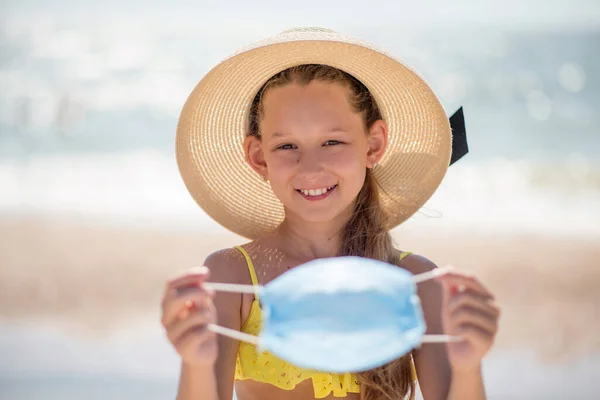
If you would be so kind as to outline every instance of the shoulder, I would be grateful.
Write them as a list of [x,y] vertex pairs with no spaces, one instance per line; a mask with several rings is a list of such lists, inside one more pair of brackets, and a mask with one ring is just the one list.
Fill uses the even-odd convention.
[[[239,284],[246,284],[250,283],[247,270],[246,262],[241,252],[235,248],[227,248],[212,253],[206,257],[203,265],[207,267],[210,271],[208,282]],[[241,330],[241,311],[243,294],[223,291],[216,291],[213,298],[213,303],[217,313],[217,319],[220,325],[232,329]]]
[[248,274],[248,270],[247,263],[242,253],[237,249],[232,247],[216,251],[208,255],[204,261],[204,266],[210,269],[210,277],[208,281],[232,283],[248,283],[246,277]]
[[433,270],[439,267],[436,264],[427,258],[423,256],[416,254],[411,254],[406,256],[401,260],[400,260],[402,252],[400,250],[396,250],[395,259],[399,260],[397,265],[407,270],[415,275]]

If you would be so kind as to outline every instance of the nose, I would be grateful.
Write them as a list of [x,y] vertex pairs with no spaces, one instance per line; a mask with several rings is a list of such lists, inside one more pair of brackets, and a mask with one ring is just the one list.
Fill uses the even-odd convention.
[[319,155],[317,151],[305,151],[300,154],[297,161],[297,166],[298,174],[302,177],[310,180],[315,179],[322,175],[325,171],[323,161]]

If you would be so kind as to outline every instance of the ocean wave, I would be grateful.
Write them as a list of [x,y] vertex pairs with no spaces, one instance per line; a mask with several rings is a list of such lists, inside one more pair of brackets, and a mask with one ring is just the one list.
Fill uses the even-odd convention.
[[[220,229],[197,206],[187,192],[179,175],[174,157],[152,151],[140,151],[131,153],[66,156],[36,156],[24,161],[0,161],[0,213],[61,213],[92,217],[109,217],[126,221],[154,221],[166,224],[180,222],[200,225],[208,230]],[[446,177],[436,192],[420,212],[406,223],[410,226],[464,226],[490,229],[537,230],[600,234],[600,166],[589,163],[583,158],[574,156],[565,162],[545,164],[497,159],[478,164],[471,164],[461,161],[450,168]]]

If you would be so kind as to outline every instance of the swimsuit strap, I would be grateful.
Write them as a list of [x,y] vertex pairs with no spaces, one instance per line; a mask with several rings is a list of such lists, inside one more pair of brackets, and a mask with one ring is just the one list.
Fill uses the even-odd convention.
[[241,252],[244,257],[246,261],[252,284],[254,286],[255,294],[256,299],[258,299],[259,285],[253,262],[246,250],[243,247],[239,246],[234,246],[234,248]]

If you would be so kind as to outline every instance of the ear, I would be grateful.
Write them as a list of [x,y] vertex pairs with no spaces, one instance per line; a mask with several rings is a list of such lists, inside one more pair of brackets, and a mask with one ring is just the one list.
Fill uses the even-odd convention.
[[368,163],[367,167],[371,168],[380,161],[384,154],[388,144],[388,126],[384,120],[378,120],[373,123],[368,132],[368,148],[367,155]]
[[245,138],[244,147],[245,152],[246,160],[252,169],[260,175],[264,180],[268,179],[266,163],[264,159],[264,155],[262,147],[262,142],[256,136],[250,135]]

